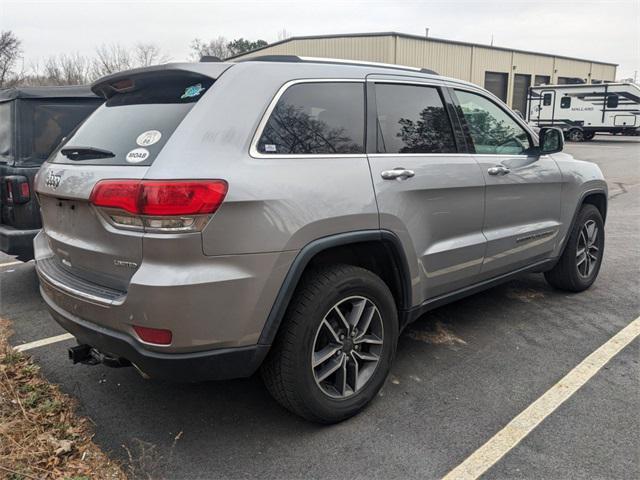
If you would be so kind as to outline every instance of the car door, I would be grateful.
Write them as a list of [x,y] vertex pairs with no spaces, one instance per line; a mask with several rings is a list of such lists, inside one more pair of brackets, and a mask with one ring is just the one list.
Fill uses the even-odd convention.
[[484,203],[484,179],[477,162],[460,145],[453,127],[460,127],[451,119],[452,105],[447,106],[441,84],[392,76],[369,76],[367,84],[368,112],[368,154],[380,217],[380,228],[392,231],[400,238],[414,273],[412,280],[414,305],[473,283],[479,274],[486,245],[482,232]]
[[453,95],[458,104],[465,129],[468,134],[468,143],[472,145],[486,183],[483,233],[487,240],[487,248],[482,267],[482,278],[490,278],[534,263],[550,256],[558,239],[560,220],[562,178],[560,170],[550,155],[537,156],[533,136],[508,109],[483,93],[471,90],[455,89]]

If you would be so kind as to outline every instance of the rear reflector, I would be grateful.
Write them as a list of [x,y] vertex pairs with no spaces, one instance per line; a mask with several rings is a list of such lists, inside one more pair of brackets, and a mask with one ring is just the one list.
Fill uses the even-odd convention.
[[92,204],[99,207],[114,208],[138,215],[166,216],[211,214],[216,211],[226,196],[228,186],[226,181],[222,180],[159,181],[151,180],[101,180],[94,186],[90,198]]
[[149,343],[160,345],[169,345],[172,340],[172,332],[169,330],[138,326],[133,326],[136,333],[142,341]]

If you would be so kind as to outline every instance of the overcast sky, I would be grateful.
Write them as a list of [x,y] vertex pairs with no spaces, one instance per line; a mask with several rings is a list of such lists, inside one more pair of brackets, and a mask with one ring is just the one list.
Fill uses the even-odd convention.
[[352,1],[273,1],[215,1],[135,1],[56,1],[0,0],[0,30],[13,30],[22,41],[26,65],[53,54],[78,52],[91,55],[96,46],[105,43],[119,43],[126,46],[141,42],[156,42],[174,61],[185,60],[190,53],[189,45],[194,38],[209,39],[222,35],[230,39],[240,37],[276,41],[282,28],[294,36],[312,34],[393,31],[422,35],[428,26],[433,37],[489,44],[493,33],[495,45],[619,63],[618,78],[631,77],[640,67],[640,0],[512,0],[508,1],[480,0],[417,1],[394,0]]

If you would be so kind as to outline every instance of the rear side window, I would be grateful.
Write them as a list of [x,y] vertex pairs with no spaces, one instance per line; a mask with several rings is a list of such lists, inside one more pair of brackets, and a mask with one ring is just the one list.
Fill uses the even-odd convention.
[[12,144],[13,121],[12,118],[12,102],[0,103],[0,162],[9,162],[13,151]]
[[121,87],[120,93],[115,93],[87,119],[67,142],[62,150],[78,147],[87,147],[111,152],[113,156],[94,158],[89,154],[78,160],[69,159],[60,153],[53,158],[54,163],[74,163],[104,165],[151,165],[178,126],[197,102],[213,84],[214,79],[190,72],[163,72],[118,82],[117,87]]
[[318,82],[295,84],[288,88],[280,98],[270,116],[258,141],[257,150],[263,154],[355,154],[364,153],[364,84],[359,82]]
[[570,108],[571,104],[571,97],[567,96],[561,98],[560,106],[563,110],[564,109]]
[[457,152],[452,127],[446,109],[438,91],[435,87],[394,84],[375,84],[377,111],[377,153],[452,153]]

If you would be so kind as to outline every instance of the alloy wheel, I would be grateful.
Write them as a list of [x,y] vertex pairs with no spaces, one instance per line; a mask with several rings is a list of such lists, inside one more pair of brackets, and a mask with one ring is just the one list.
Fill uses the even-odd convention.
[[381,359],[384,336],[382,318],[378,309],[371,300],[360,296],[353,296],[341,300],[330,309],[324,317],[317,330],[314,341],[311,362],[315,382],[323,393],[333,398],[342,399],[352,396],[363,388],[371,378]]
[[583,226],[578,237],[578,244],[576,254],[576,262],[579,274],[583,277],[589,277],[593,272],[597,265],[600,252],[597,243],[599,230],[595,220],[588,220]]

